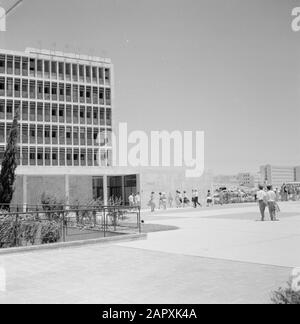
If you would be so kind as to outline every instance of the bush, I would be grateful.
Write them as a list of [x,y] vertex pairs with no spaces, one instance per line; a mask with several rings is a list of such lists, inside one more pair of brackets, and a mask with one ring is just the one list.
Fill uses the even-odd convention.
[[59,241],[61,236],[60,226],[59,223],[58,223],[54,221],[44,221],[42,222],[41,233],[41,242],[42,244],[46,244],[55,243]]
[[61,237],[60,224],[59,222],[46,220],[38,220],[35,216],[31,215],[22,215],[17,218],[13,215],[6,214],[0,211],[0,248],[9,248],[14,247],[31,245],[38,244],[44,244],[55,243],[59,241]]
[[46,215],[49,221],[56,220],[56,221],[60,220],[62,215],[62,211],[64,211],[65,207],[65,202],[62,200],[58,200],[55,196],[51,196],[45,193],[43,193],[41,197],[41,202],[43,210],[46,212]]
[[282,305],[293,305],[300,304],[300,295],[299,291],[298,293],[292,290],[291,283],[290,281],[287,288],[281,288],[277,291],[272,294],[272,299],[271,299],[273,304]]

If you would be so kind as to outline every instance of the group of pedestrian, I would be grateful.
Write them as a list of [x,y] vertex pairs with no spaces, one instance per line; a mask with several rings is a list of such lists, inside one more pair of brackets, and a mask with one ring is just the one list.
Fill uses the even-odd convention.
[[128,198],[129,202],[129,206],[132,207],[142,206],[141,205],[141,199],[140,194],[138,191],[136,194],[132,193],[130,195]]
[[265,212],[267,208],[268,208],[271,221],[277,221],[277,214],[280,210],[277,201],[278,203],[278,195],[271,185],[266,187],[259,185],[259,190],[257,193],[257,199],[261,216],[261,221],[265,221]]
[[[161,192],[159,193],[158,202],[158,208],[161,209],[165,210],[169,207],[170,208],[176,207],[177,208],[184,208],[192,206],[195,208],[200,207],[198,206],[202,207],[202,203],[201,205],[199,195],[199,190],[195,189],[193,189],[191,199],[189,197],[187,191],[183,191],[177,190],[175,194],[175,200],[171,192],[170,192],[168,196],[165,192]],[[154,212],[156,208],[156,196],[155,192],[151,192],[150,199],[148,205],[151,209],[152,212]],[[174,200],[175,202],[175,207],[174,204]]]

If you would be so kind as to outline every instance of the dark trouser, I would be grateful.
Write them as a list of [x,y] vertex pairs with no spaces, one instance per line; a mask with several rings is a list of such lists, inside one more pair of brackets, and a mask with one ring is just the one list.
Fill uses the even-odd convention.
[[271,202],[273,201],[269,202],[268,201],[268,206],[271,220],[273,221],[276,220],[276,207],[275,202]]
[[259,203],[259,207],[261,215],[262,222],[263,220],[264,222],[265,217],[265,213],[266,205],[264,201],[262,200],[260,200]]
[[194,200],[195,198],[195,207],[199,206],[202,207],[201,203],[199,201],[199,197],[195,197]]

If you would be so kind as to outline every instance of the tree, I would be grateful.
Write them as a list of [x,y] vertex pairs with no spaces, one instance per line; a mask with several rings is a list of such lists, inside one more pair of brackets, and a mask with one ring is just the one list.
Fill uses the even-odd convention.
[[4,209],[8,209],[13,197],[14,189],[14,185],[16,177],[15,170],[16,172],[17,164],[18,142],[18,118],[19,117],[15,116],[9,136],[7,143],[6,152],[5,150],[0,176],[0,206]]

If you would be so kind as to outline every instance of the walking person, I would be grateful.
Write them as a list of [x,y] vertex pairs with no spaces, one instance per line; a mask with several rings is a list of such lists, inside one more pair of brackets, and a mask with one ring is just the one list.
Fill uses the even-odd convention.
[[207,197],[207,207],[208,207],[212,206],[213,202],[213,200],[212,195],[210,190],[208,190]]
[[199,192],[196,188],[196,190],[194,190],[195,202],[195,208],[199,207],[198,206],[202,207],[202,205],[199,201]]
[[190,202],[189,198],[188,200],[187,192],[185,191],[184,190],[183,197],[183,207],[189,206]]
[[176,191],[176,198],[175,196],[176,203],[176,207],[179,208],[182,206],[182,202],[181,193],[180,191]]
[[132,192],[128,198],[129,202],[129,206],[132,207],[134,206],[134,196]]
[[155,212],[156,205],[155,202],[155,194],[156,193],[152,192],[150,197],[150,201],[149,201],[148,205],[151,209],[152,214],[154,212]]
[[135,206],[139,207],[141,205],[141,201],[140,194],[139,192],[137,193],[136,194],[134,198],[134,202]]
[[161,200],[162,198],[162,205],[164,210],[167,210],[167,196],[165,192],[163,192],[161,198],[162,196]]
[[196,190],[192,190],[192,203],[194,208],[197,208],[196,200],[195,191]]
[[159,209],[161,209],[163,205],[163,199],[161,191],[159,194]]
[[168,198],[169,208],[173,208],[173,200],[174,200],[171,192],[170,191]]
[[268,189],[267,196],[267,200],[269,212],[271,220],[272,221],[276,221],[276,214],[277,206],[276,195],[274,191],[272,186],[268,186],[267,189]]
[[257,198],[260,212],[261,216],[261,221],[264,221],[265,219],[265,212],[267,205],[267,194],[262,185],[259,185],[259,190],[256,195],[257,195]]

